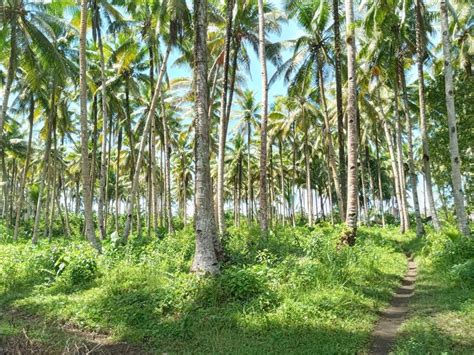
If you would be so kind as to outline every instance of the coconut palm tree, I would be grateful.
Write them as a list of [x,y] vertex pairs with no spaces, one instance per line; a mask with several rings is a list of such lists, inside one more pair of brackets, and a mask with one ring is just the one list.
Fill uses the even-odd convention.
[[358,171],[357,167],[358,149],[358,137],[357,96],[356,87],[357,83],[356,74],[356,51],[355,38],[354,21],[353,0],[345,0],[346,28],[347,71],[348,69],[347,113],[348,118],[347,141],[348,161],[347,166],[348,170],[347,175],[347,199],[346,224],[349,229],[346,239],[349,245],[354,245],[357,231],[358,207]]
[[191,270],[197,273],[205,273],[214,274],[219,272],[219,266],[214,242],[217,238],[217,234],[212,204],[212,190],[210,174],[209,140],[210,128],[208,113],[208,87],[207,80],[208,76],[207,59],[207,17],[208,5],[207,0],[193,0],[194,10],[193,20],[194,28],[194,58],[195,108],[196,115],[195,138],[196,169],[195,184],[195,225],[196,237],[194,258]]
[[442,37],[444,66],[445,88],[445,95],[447,111],[449,131],[449,147],[451,162],[451,174],[453,193],[456,212],[456,217],[459,230],[466,236],[470,235],[470,230],[467,223],[467,218],[464,203],[464,198],[461,175],[461,164],[459,152],[457,133],[456,117],[454,95],[452,60],[451,57],[451,42],[449,28],[449,22],[447,6],[447,1],[441,0],[440,3],[441,27]]
[[415,10],[416,16],[416,24],[415,28],[416,34],[417,70],[418,76],[419,106],[419,112],[420,128],[423,152],[423,168],[426,181],[426,189],[429,207],[433,224],[436,230],[440,230],[440,223],[437,214],[433,193],[433,188],[430,161],[430,154],[428,138],[428,127],[426,119],[424,75],[423,70],[425,55],[425,33],[423,33],[423,16],[424,8],[422,0],[416,0]]

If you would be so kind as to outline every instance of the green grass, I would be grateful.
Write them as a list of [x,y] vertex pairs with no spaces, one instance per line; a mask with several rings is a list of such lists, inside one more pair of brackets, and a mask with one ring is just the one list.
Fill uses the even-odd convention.
[[217,278],[198,277],[188,272],[194,247],[192,231],[185,229],[163,239],[152,241],[133,239],[126,247],[105,243],[103,255],[96,255],[83,241],[58,239],[50,243],[43,241],[35,248],[26,241],[14,243],[4,239],[0,244],[0,307],[18,309],[46,320],[69,322],[82,328],[110,334],[113,338],[137,344],[159,353],[220,353],[225,354],[290,353],[353,353],[366,351],[378,310],[385,307],[406,269],[404,246],[413,240],[412,234],[400,237],[395,229],[361,228],[356,247],[337,250],[337,242],[342,228],[322,225],[315,228],[278,228],[264,240],[259,236],[258,227],[230,228],[225,246],[229,259]]
[[474,241],[462,238],[457,233],[447,229],[442,234],[430,234],[423,243],[418,243],[416,258],[419,273],[416,285],[416,293],[411,301],[409,319],[401,326],[401,333],[395,349],[396,354],[474,354]]

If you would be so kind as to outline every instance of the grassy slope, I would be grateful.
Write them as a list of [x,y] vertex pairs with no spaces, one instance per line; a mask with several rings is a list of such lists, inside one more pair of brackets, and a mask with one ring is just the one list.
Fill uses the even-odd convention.
[[[255,230],[233,230],[225,245],[231,259],[224,267],[222,275],[215,279],[199,279],[188,273],[193,247],[192,233],[184,230],[172,238],[150,243],[135,241],[125,248],[106,245],[104,255],[96,257],[84,243],[76,241],[45,243],[33,249],[27,242],[15,244],[3,242],[0,248],[0,307],[13,307],[52,320],[67,321],[87,329],[110,333],[115,338],[143,344],[150,349],[171,353],[315,353],[352,353],[366,349],[377,311],[385,306],[405,269],[405,258],[395,238],[396,230],[361,229],[358,246],[335,251],[340,229],[327,226],[309,230],[305,228],[279,229],[264,242]],[[97,264],[91,267],[91,260],[97,260]]]

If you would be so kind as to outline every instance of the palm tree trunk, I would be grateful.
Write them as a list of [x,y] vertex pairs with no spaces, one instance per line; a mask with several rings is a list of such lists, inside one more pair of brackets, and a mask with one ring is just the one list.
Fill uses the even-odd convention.
[[210,153],[209,149],[210,131],[210,120],[208,114],[208,110],[207,59],[207,0],[193,0],[194,8],[194,64],[195,106],[196,113],[195,130],[195,152],[196,156],[195,191],[195,230],[196,234],[195,245],[195,253],[191,270],[197,273],[214,274],[219,272],[219,266],[215,249],[216,231],[212,202],[212,187],[210,173]]
[[[16,69],[17,51],[17,37],[16,39],[17,31],[17,16],[18,15],[14,14],[11,19],[10,26],[10,50],[6,81],[3,94],[3,99],[1,108],[0,113],[0,134],[3,135],[3,128],[8,107],[9,100],[11,89],[13,82],[15,74]],[[8,198],[5,195],[4,198]]]
[[470,229],[468,225],[464,202],[464,195],[462,186],[461,169],[461,163],[459,154],[454,97],[453,76],[453,71],[451,61],[451,46],[449,30],[449,23],[446,0],[441,0],[440,4],[441,24],[443,49],[445,82],[445,96],[447,111],[449,131],[449,147],[451,162],[451,171],[452,185],[457,222],[459,231],[468,237],[470,234]]
[[247,206],[247,210],[248,224],[250,225],[252,221],[253,215],[253,203],[252,199],[253,199],[252,189],[251,166],[251,123],[247,121],[247,189],[248,187],[247,196],[248,203]]
[[80,86],[80,113],[81,135],[81,148],[82,170],[83,189],[84,201],[85,230],[87,239],[97,251],[101,252],[101,247],[96,238],[95,234],[92,209],[92,191],[90,169],[88,147],[88,140],[89,136],[87,114],[87,108],[86,59],[86,46],[87,24],[87,0],[81,0],[80,44],[79,52]]
[[416,39],[417,61],[418,81],[419,99],[420,121],[420,127],[422,143],[423,157],[423,165],[426,181],[426,189],[430,211],[434,228],[438,231],[440,230],[440,223],[437,215],[433,193],[433,188],[430,164],[430,156],[428,138],[428,129],[425,112],[425,96],[423,70],[423,64],[425,52],[422,34],[423,23],[422,12],[422,0],[416,0]]
[[294,188],[295,190],[296,174],[296,141],[295,126],[293,122],[292,127],[293,138],[292,143],[292,170],[291,191],[291,204],[292,226],[295,227],[296,225],[296,217],[295,212],[296,214],[295,202],[296,198]]
[[117,149],[116,171],[115,192],[115,230],[118,234],[119,230],[119,199],[120,177],[120,161],[121,157],[122,135],[122,129],[120,126],[118,134]]
[[333,179],[339,206],[339,209],[341,220],[344,220],[345,215],[344,204],[345,206],[343,195],[341,188],[341,184],[338,173],[336,163],[336,156],[331,135],[328,111],[326,101],[324,85],[324,81],[322,68],[322,64],[318,56],[318,76],[321,94],[321,99],[323,107],[324,114],[325,130],[325,134],[326,140],[328,147],[328,159],[330,168],[330,172]]
[[356,74],[356,53],[354,24],[353,0],[345,0],[346,26],[346,42],[347,54],[348,76],[348,85],[347,102],[348,128],[347,132],[348,140],[348,153],[347,192],[346,226],[350,229],[345,239],[349,245],[354,245],[357,231],[358,205],[358,181],[357,177],[358,137],[357,111]]
[[281,191],[281,195],[282,203],[281,201],[282,224],[285,225],[285,184],[283,160],[283,149],[282,140],[280,136],[278,141],[279,145],[279,151],[280,167],[279,165],[280,171],[280,175]]
[[[341,62],[341,49],[340,30],[339,7],[339,0],[333,0],[332,5],[333,16],[334,44],[335,79],[336,83],[336,97],[337,119],[338,145],[339,163],[339,178],[340,184],[339,188],[341,192],[346,191],[346,168],[344,140],[344,133],[343,110],[342,95]],[[343,221],[345,219],[346,201],[346,197],[342,192],[342,206],[339,207],[342,212],[341,217]]]
[[155,87],[153,96],[146,119],[144,128],[142,135],[137,159],[135,163],[134,172],[130,192],[126,217],[126,220],[123,237],[124,241],[127,241],[131,228],[132,217],[134,205],[134,200],[138,190],[140,172],[145,150],[148,134],[151,124],[151,120],[154,119],[156,109],[161,91],[161,87],[169,55],[171,51],[171,44],[168,44],[161,66],[158,80]]
[[394,100],[395,122],[395,135],[396,149],[398,169],[398,173],[400,192],[400,216],[403,223],[402,234],[409,229],[409,225],[408,208],[406,195],[405,176],[404,161],[403,157],[402,144],[402,129],[399,112],[398,105],[398,92],[399,94],[398,85],[398,79],[397,74],[398,68],[396,68],[396,76],[394,86]]
[[97,31],[98,45],[100,57],[101,88],[102,114],[102,134],[101,157],[100,177],[99,188],[98,211],[98,221],[101,240],[106,238],[106,227],[104,213],[104,205],[106,198],[106,183],[108,167],[107,166],[107,145],[108,125],[107,102],[106,84],[105,63],[103,48],[100,25],[97,25]]
[[407,123],[408,156],[408,163],[409,169],[410,183],[412,187],[413,203],[415,211],[416,227],[416,235],[420,236],[424,234],[424,229],[421,217],[419,200],[417,186],[417,178],[415,169],[413,149],[413,131],[408,99],[405,76],[405,72],[401,64],[398,65],[399,73],[402,89],[402,95],[404,108],[405,120]]
[[262,92],[262,108],[260,150],[260,180],[259,202],[260,228],[263,235],[266,235],[268,230],[267,191],[267,174],[266,170],[267,164],[267,128],[268,92],[268,87],[267,72],[265,48],[265,24],[263,0],[258,0],[259,33],[258,37],[259,41],[259,57],[261,68]]
[[[400,222],[400,230],[403,234],[405,231],[404,224],[404,220],[402,216],[401,205],[401,191],[399,174],[398,167],[395,150],[392,137],[392,134],[387,122],[383,119],[383,127],[388,148],[389,148],[389,152],[391,164],[394,183],[395,192],[395,196],[397,203],[398,210]],[[382,117],[384,117],[383,109],[381,106]]]
[[380,154],[379,147],[378,128],[377,130],[378,124],[376,124],[375,127],[375,147],[376,151],[377,169],[378,186],[379,198],[379,205],[381,216],[382,222],[382,226],[385,227],[385,221],[383,201],[383,193],[382,184],[381,169]]
[[313,223],[313,208],[312,210],[313,205],[311,183],[310,159],[310,155],[308,143],[306,134],[305,133],[304,152],[305,161],[306,181],[306,201],[308,220],[308,224],[311,226]]
[[51,145],[51,131],[49,127],[49,123],[47,123],[47,134],[45,150],[43,162],[43,170],[42,174],[43,178],[40,181],[40,185],[38,193],[38,199],[36,209],[34,224],[32,238],[32,243],[35,244],[37,243],[37,238],[39,225],[40,221],[42,201],[42,195],[46,181],[46,178],[48,170],[48,166],[50,157]]
[[28,119],[29,123],[29,130],[27,147],[25,164],[22,172],[20,184],[19,194],[17,202],[16,211],[16,217],[15,222],[13,239],[16,241],[18,237],[18,232],[21,213],[24,197],[24,193],[26,182],[26,178],[28,171],[30,163],[31,157],[32,143],[33,127],[34,113],[35,107],[34,102],[34,98],[32,95],[30,98],[30,110]]
[[363,220],[366,225],[370,224],[369,223],[368,208],[368,203],[366,187],[365,174],[365,170],[362,157],[362,154],[360,154],[360,174],[361,182],[362,192],[363,214]]
[[226,0],[226,28],[224,50],[223,87],[221,101],[220,115],[219,132],[218,163],[217,186],[217,196],[218,222],[219,232],[221,235],[225,233],[224,196],[224,173],[225,151],[227,131],[228,122],[226,112],[228,85],[229,64],[232,29],[233,0]]
[[163,95],[161,95],[161,104],[164,145],[165,172],[165,190],[164,188],[165,196],[166,216],[168,233],[173,233],[174,228],[173,227],[172,213],[171,198],[171,150],[170,137],[168,123],[166,120],[166,112]]

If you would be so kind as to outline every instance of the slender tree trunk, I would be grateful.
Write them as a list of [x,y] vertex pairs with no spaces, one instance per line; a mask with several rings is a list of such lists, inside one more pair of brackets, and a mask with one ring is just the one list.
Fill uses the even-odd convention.
[[[336,92],[337,123],[339,164],[339,173],[340,191],[346,191],[347,188],[346,183],[346,167],[345,152],[343,107],[342,98],[341,59],[340,21],[339,16],[339,0],[333,0],[332,3],[333,18],[334,22],[333,26],[334,32],[334,48],[335,52],[334,54],[335,70]],[[342,193],[342,197],[343,204],[339,207],[342,212],[341,217],[343,221],[345,219],[346,201],[346,196]]]
[[379,205],[381,216],[382,222],[382,226],[385,227],[385,218],[384,214],[385,214],[383,203],[384,199],[383,198],[382,179],[381,174],[381,166],[380,159],[379,144],[377,124],[375,126],[375,146],[376,150],[377,170],[378,185],[379,197]]
[[173,225],[172,215],[171,194],[171,150],[170,137],[168,123],[166,119],[166,110],[163,95],[161,95],[161,107],[164,143],[165,174],[165,184],[164,189],[167,226],[168,233],[173,233],[174,230]]
[[106,238],[106,228],[104,212],[104,205],[106,198],[106,183],[108,167],[107,166],[107,145],[108,125],[107,102],[106,82],[105,63],[102,40],[100,24],[98,24],[97,29],[98,46],[99,50],[100,59],[101,87],[102,115],[102,134],[101,157],[100,179],[99,186],[98,215],[98,221],[101,240]]
[[451,173],[453,194],[458,228],[463,235],[470,236],[470,229],[468,225],[464,202],[464,197],[461,174],[461,163],[459,153],[455,107],[454,97],[453,72],[451,61],[451,43],[449,31],[449,21],[446,0],[441,0],[440,5],[441,25],[444,62],[445,90],[445,96],[447,111],[449,134],[449,147],[451,162]]
[[153,96],[146,119],[145,124],[140,143],[140,146],[134,170],[133,178],[129,196],[128,207],[126,216],[126,220],[123,237],[123,241],[127,241],[130,233],[134,204],[134,199],[137,194],[138,189],[140,172],[145,150],[148,134],[151,124],[151,120],[154,119],[156,109],[161,90],[161,86],[166,68],[168,58],[171,51],[171,44],[168,44],[160,70],[158,80],[155,87]]
[[253,198],[252,189],[251,166],[251,124],[249,120],[247,123],[247,187],[248,189],[247,194],[248,204],[247,208],[248,220],[248,224],[250,225],[252,221],[253,217]]
[[30,163],[31,158],[32,142],[33,128],[34,112],[35,108],[33,95],[30,98],[30,110],[28,119],[29,123],[29,130],[27,147],[25,164],[22,172],[20,184],[19,194],[17,202],[16,211],[16,216],[14,230],[14,234],[13,239],[16,241],[18,237],[18,233],[20,218],[22,211],[22,207],[24,199],[24,192],[26,183],[26,179]]
[[120,177],[120,161],[121,157],[122,135],[122,129],[120,126],[118,134],[117,149],[116,171],[115,192],[115,230],[118,234],[119,230],[119,199]]
[[291,204],[292,212],[291,210],[292,218],[292,226],[295,227],[296,225],[296,219],[295,212],[296,214],[295,202],[296,198],[295,197],[295,193],[294,188],[295,190],[296,174],[296,142],[295,125],[293,122],[292,127],[293,138],[292,145],[292,170],[291,191]]
[[[402,234],[409,229],[409,222],[407,202],[406,194],[405,179],[404,161],[403,157],[402,144],[402,129],[399,112],[398,105],[398,84],[397,73],[394,86],[394,100],[395,122],[395,135],[396,149],[398,169],[398,173],[400,193],[400,207],[401,229]],[[396,68],[396,72],[399,70]]]
[[87,114],[87,90],[86,77],[87,73],[86,60],[86,46],[87,24],[87,0],[81,0],[80,42],[79,54],[80,84],[80,113],[81,135],[81,148],[82,170],[83,189],[84,201],[85,233],[88,240],[97,251],[101,252],[101,247],[96,238],[95,234],[92,209],[92,193],[90,169],[88,149],[88,140],[89,136]]
[[310,164],[311,166],[309,147],[306,134],[305,133],[304,152],[305,161],[306,181],[306,200],[308,220],[308,224],[311,226],[313,223],[313,204],[311,184],[311,175]]
[[336,163],[336,156],[333,144],[330,128],[329,118],[327,106],[326,102],[322,64],[318,57],[318,75],[321,94],[321,99],[324,113],[325,131],[326,141],[328,148],[328,158],[330,169],[330,174],[333,178],[334,184],[336,190],[336,194],[338,201],[339,209],[341,220],[344,220],[345,215],[344,204],[345,206],[343,195],[341,188],[340,176],[338,174]]
[[266,235],[268,228],[267,191],[267,174],[266,170],[267,164],[267,121],[268,99],[268,87],[267,72],[265,48],[265,29],[264,6],[263,0],[258,0],[259,33],[259,57],[261,68],[262,92],[262,108],[260,150],[260,180],[259,205],[260,228],[263,234]]
[[191,270],[199,274],[204,273],[214,274],[219,272],[219,266],[215,249],[216,231],[212,202],[212,189],[210,173],[210,153],[209,148],[210,142],[210,120],[208,114],[208,101],[207,68],[207,11],[208,5],[207,0],[193,0],[194,8],[193,18],[195,35],[194,40],[194,61],[195,109],[196,114],[195,135],[196,172],[195,177],[195,253]]
[[282,140],[280,136],[278,141],[279,145],[279,149],[280,167],[280,174],[281,192],[281,196],[282,200],[281,204],[282,216],[282,224],[285,225],[285,180],[284,176],[283,155],[283,149]]
[[405,72],[402,66],[399,64],[399,73],[402,89],[405,119],[407,123],[408,156],[408,161],[410,181],[412,187],[413,203],[415,211],[416,227],[416,235],[420,236],[424,234],[424,229],[421,217],[419,200],[417,188],[417,179],[414,161],[413,146],[413,131],[408,99],[405,76]]
[[349,245],[354,245],[357,231],[358,205],[358,181],[357,177],[358,137],[357,111],[356,72],[356,52],[354,24],[353,0],[345,0],[346,26],[346,41],[347,55],[348,77],[347,109],[348,121],[348,155],[347,190],[346,226],[350,229],[345,239]]
[[416,39],[417,61],[418,79],[419,99],[420,121],[420,126],[423,154],[423,164],[426,182],[428,201],[434,228],[438,231],[440,230],[440,223],[437,214],[434,200],[430,161],[430,156],[428,138],[428,129],[425,112],[425,94],[424,89],[423,66],[425,51],[425,46],[423,42],[422,31],[423,26],[422,9],[422,0],[416,0]]
[[391,131],[385,118],[385,115],[382,104],[380,100],[380,94],[378,98],[379,102],[382,124],[389,151],[391,165],[392,169],[394,184],[395,191],[395,195],[399,212],[400,223],[401,233],[405,232],[404,225],[404,221],[402,216],[401,207],[401,191],[399,173],[397,161],[396,154],[393,142],[392,135]]
[[[4,88],[2,105],[0,112],[0,135],[3,136],[3,131],[6,114],[7,113],[10,94],[15,74],[16,69],[17,51],[17,15],[18,14],[14,13],[10,21],[10,50],[6,81]],[[5,195],[4,198],[8,198]]]
[[230,49],[232,29],[233,0],[226,0],[226,25],[224,59],[223,87],[222,92],[220,114],[219,132],[218,163],[217,186],[217,200],[219,233],[224,235],[225,231],[224,197],[224,170],[225,154],[227,130],[228,125],[226,111],[228,84]]
[[363,220],[366,225],[370,224],[369,223],[368,208],[368,203],[366,187],[365,175],[365,171],[362,157],[360,155],[360,176],[361,180],[362,194],[363,212],[364,212],[363,216]]
[[45,150],[43,162],[43,170],[42,175],[44,178],[40,180],[40,185],[38,193],[38,199],[36,209],[34,224],[32,238],[32,243],[35,244],[37,243],[37,238],[40,220],[41,213],[42,199],[42,195],[46,181],[46,177],[47,175],[50,156],[51,146],[51,133],[49,123],[47,123],[47,134]]

